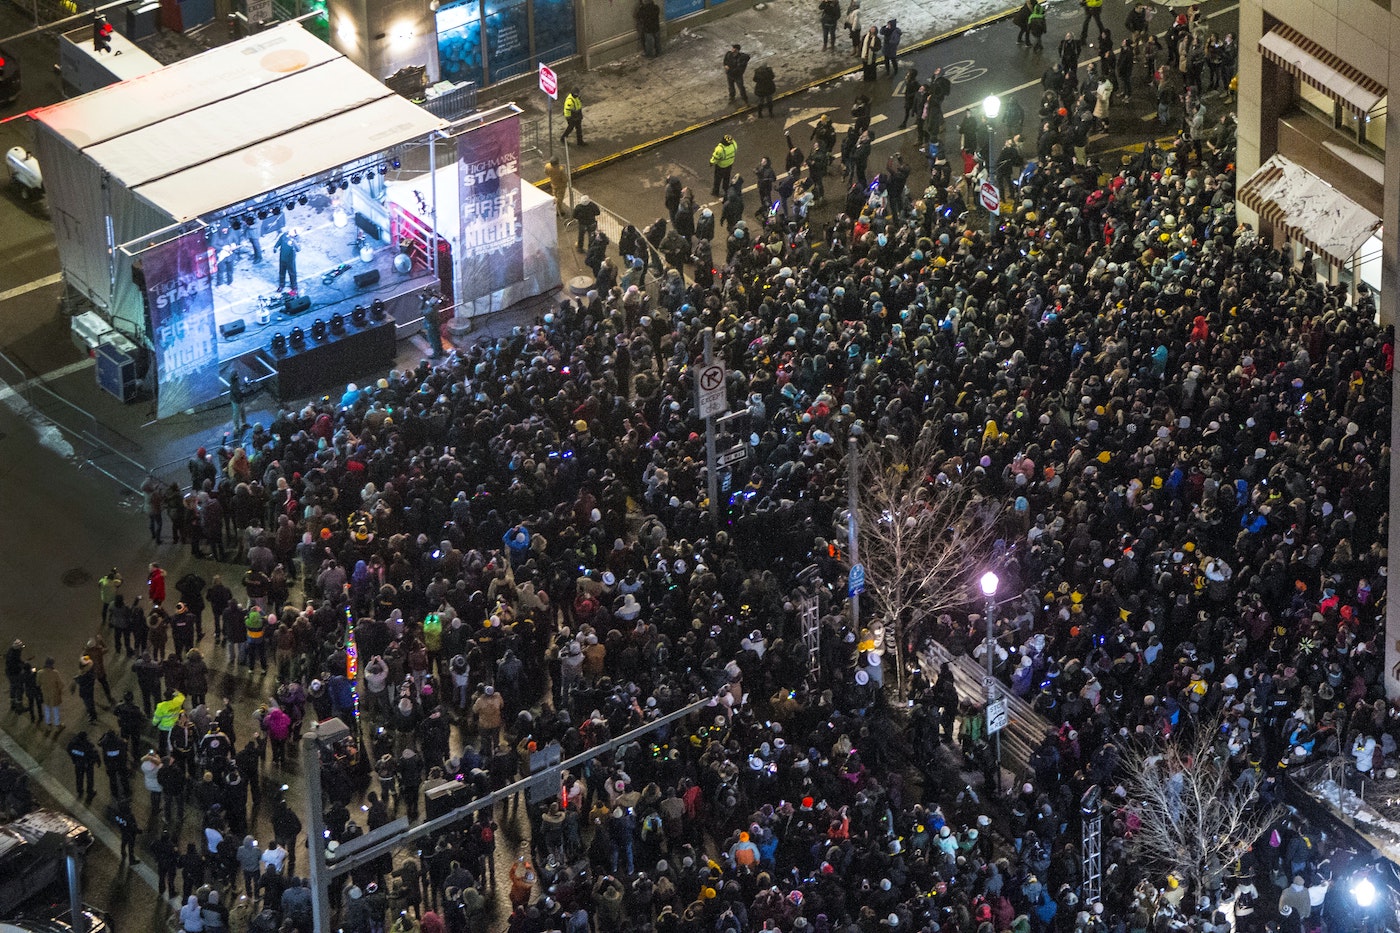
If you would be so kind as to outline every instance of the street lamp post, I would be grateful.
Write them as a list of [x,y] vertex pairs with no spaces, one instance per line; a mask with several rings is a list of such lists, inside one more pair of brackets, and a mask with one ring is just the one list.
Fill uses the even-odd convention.
[[[994,122],[998,116],[1001,108],[1001,102],[999,97],[995,95],[989,95],[982,101],[982,109],[986,125],[986,150],[984,163],[988,181],[994,184],[992,136]],[[1000,205],[998,203],[998,209],[989,210],[989,237],[994,234]],[[988,573],[992,578],[994,591],[996,583],[996,575]],[[983,576],[983,585],[985,588],[987,576]]]
[[[999,585],[999,578],[995,572],[988,571],[981,576],[979,582],[980,588],[986,600],[986,676],[985,683],[986,705],[985,724],[990,727],[991,702],[997,698],[994,669],[995,661],[995,599]],[[1001,774],[1001,759],[1000,738],[999,731],[991,736],[995,744],[995,793],[1000,794]],[[989,102],[996,99],[988,97]]]

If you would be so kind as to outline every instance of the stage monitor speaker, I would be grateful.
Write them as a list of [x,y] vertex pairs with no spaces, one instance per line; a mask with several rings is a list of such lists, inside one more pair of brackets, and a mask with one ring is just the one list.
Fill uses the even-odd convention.
[[284,312],[290,316],[295,316],[309,311],[311,307],[311,301],[309,297],[304,295],[294,296],[287,296],[284,300]]
[[356,274],[354,278],[355,284],[358,288],[366,288],[377,284],[380,280],[380,271],[376,268]]
[[241,318],[221,325],[220,324],[219,329],[221,336],[225,339],[230,339],[242,333],[246,330],[246,324]]
[[382,241],[382,230],[378,223],[369,218],[363,213],[357,212],[355,216],[356,226],[370,238],[377,241]]

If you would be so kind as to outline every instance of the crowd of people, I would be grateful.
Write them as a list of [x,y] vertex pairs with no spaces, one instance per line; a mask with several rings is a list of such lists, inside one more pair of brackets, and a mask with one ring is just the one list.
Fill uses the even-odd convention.
[[[1279,824],[1238,864],[1216,866],[1196,889],[1160,865],[1128,858],[1140,816],[1121,774],[1124,754],[1220,727],[1219,754],[1265,806],[1290,763],[1350,751],[1363,774],[1394,758],[1400,718],[1382,688],[1392,333],[1377,324],[1374,295],[1317,283],[1311,253],[1296,262],[1234,217],[1233,141],[1226,130],[1101,164],[1064,128],[1094,119],[1098,91],[1071,82],[1048,90],[1039,155],[991,232],[944,164],[911,192],[903,164],[858,184],[830,222],[784,210],[753,226],[727,212],[727,256],[683,277],[700,212],[677,191],[663,226],[689,229],[653,300],[644,277],[657,261],[638,235],[619,256],[634,277],[561,303],[528,327],[255,424],[248,444],[195,455],[188,494],[152,480],[146,507],[156,541],[170,516],[176,542],[248,565],[240,580],[188,571],[166,592],[164,569],[152,564],[139,600],[112,573],[100,586],[109,638],[90,641],[77,681],[93,725],[114,655],[130,657],[135,682],[100,741],[72,740],[79,787],[91,799],[96,760],[106,763],[122,838],[143,838],[185,931],[311,929],[311,893],[295,873],[302,820],[272,793],[272,839],[255,838],[248,805],[298,765],[303,723],[339,717],[351,730],[321,764],[328,850],[427,806],[424,792],[455,779],[468,801],[528,775],[552,745],[567,759],[702,700],[700,708],[563,774],[559,794],[512,796],[409,850],[353,870],[331,897],[347,933],[591,930],[1018,933],[1311,928],[1332,906],[1325,853],[1301,823]],[[959,702],[950,670],[912,670],[909,697],[891,697],[882,638],[847,625],[839,538],[847,437],[927,451],[922,495],[972,494],[995,516],[1008,603],[989,644],[974,607],[901,626],[905,658],[934,638],[955,654],[992,655],[996,675],[1054,725],[1002,802],[963,783],[940,744],[957,738],[975,759],[978,711]],[[693,378],[709,334],[750,455],[725,481],[712,526]],[[1080,902],[1079,795],[1097,782],[1107,804],[1101,900]],[[811,680],[794,596],[800,576],[826,584],[819,676]],[[14,709],[59,716],[66,678],[27,705],[36,673],[18,644],[7,661]],[[217,674],[255,682],[265,696],[251,719],[209,696]],[[497,849],[509,841],[502,884],[509,914],[496,911]],[[132,807],[131,768],[139,768],[150,806]]]

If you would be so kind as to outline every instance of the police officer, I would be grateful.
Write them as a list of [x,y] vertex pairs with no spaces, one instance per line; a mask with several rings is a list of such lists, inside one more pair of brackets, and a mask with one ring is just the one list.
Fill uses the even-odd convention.
[[90,740],[86,731],[80,731],[70,742],[67,749],[75,770],[76,793],[79,798],[85,798],[87,802],[91,802],[95,795],[95,772],[99,751]]
[[583,109],[579,88],[575,86],[571,89],[566,97],[563,109],[563,113],[566,120],[566,126],[560,138],[561,143],[565,143],[570,132],[574,132],[577,146],[586,146],[582,131]]
[[737,143],[730,134],[724,134],[713,151],[709,162],[714,168],[714,180],[711,193],[713,197],[718,197],[729,188],[732,168],[737,157]]
[[131,801],[125,797],[116,802],[112,818],[119,830],[121,837],[121,861],[127,861],[133,866],[141,864],[136,856],[136,841],[141,831],[132,808]]
[[134,702],[134,693],[126,690],[122,702],[115,707],[113,712],[117,719],[120,736],[130,744],[130,756],[128,761],[135,762],[141,758],[140,747],[141,733],[145,717],[142,711]]
[[99,740],[99,745],[111,795],[114,800],[130,797],[129,760],[127,756],[126,744],[115,730],[108,729]]

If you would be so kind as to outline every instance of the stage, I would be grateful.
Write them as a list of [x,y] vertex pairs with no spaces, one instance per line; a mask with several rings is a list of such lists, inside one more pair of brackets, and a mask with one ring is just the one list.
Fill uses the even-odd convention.
[[[219,329],[220,356],[225,359],[267,346],[273,335],[299,326],[308,331],[314,319],[328,319],[337,312],[349,319],[356,305],[368,306],[376,299],[383,300],[389,313],[402,326],[419,318],[417,292],[435,283],[435,278],[422,261],[415,261],[407,274],[395,270],[393,261],[398,252],[392,245],[371,238],[323,192],[298,209],[256,222],[260,262],[255,260],[251,231],[222,229],[212,233],[213,249],[225,253],[236,244],[236,253],[219,258],[213,288],[215,316]],[[282,232],[297,229],[300,249],[296,254],[297,295],[310,299],[310,307],[301,313],[289,314],[278,288],[279,259],[276,244]],[[356,283],[356,276],[378,272],[378,282],[361,288]],[[362,261],[360,246],[367,245],[373,250],[370,263]],[[230,324],[242,325],[242,332],[230,335]]]

